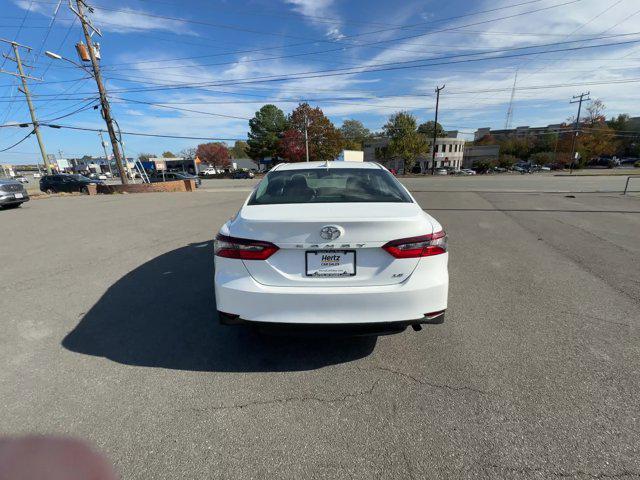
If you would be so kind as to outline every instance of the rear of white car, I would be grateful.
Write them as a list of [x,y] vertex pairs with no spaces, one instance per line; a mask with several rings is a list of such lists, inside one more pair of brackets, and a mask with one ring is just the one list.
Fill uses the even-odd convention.
[[370,325],[399,327],[442,322],[447,304],[448,281],[446,236],[440,224],[422,210],[407,191],[386,169],[374,163],[346,162],[312,163],[305,164],[286,164],[270,172],[249,197],[236,216],[222,227],[216,239],[215,286],[217,308],[221,322],[226,324],[249,323],[260,325],[284,324],[325,326],[352,325]]

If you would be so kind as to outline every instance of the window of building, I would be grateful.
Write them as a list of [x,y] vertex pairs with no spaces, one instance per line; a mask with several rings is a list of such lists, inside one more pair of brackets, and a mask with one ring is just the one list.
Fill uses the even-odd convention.
[[451,154],[452,150],[452,146],[454,145],[450,144],[449,145],[449,151]]

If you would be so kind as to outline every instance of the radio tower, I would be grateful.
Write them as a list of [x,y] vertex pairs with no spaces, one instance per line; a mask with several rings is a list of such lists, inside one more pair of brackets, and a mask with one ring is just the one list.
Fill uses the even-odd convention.
[[518,70],[516,70],[515,75],[514,81],[511,94],[509,105],[507,113],[505,125],[505,129],[510,129],[511,127],[513,115],[513,105],[515,93],[517,78],[518,74]]

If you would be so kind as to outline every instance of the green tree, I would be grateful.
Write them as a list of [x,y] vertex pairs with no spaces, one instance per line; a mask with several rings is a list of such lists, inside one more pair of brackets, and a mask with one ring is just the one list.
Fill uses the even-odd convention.
[[548,132],[539,136],[535,142],[531,149],[531,154],[542,152],[552,152],[556,150],[557,145],[559,138],[559,133],[555,132]]
[[340,128],[340,131],[344,139],[344,149],[351,150],[362,150],[364,142],[371,137],[371,132],[359,120],[345,120]]
[[247,142],[240,140],[236,140],[234,146],[230,150],[231,158],[236,159],[242,159],[248,157],[248,151],[249,147]]
[[[289,129],[294,130],[304,135],[305,127],[305,123],[307,133],[309,148],[309,156],[310,160],[320,161],[333,160],[338,156],[344,145],[344,141],[341,133],[324,114],[321,109],[317,107],[313,108],[306,103],[301,103],[291,114],[288,119]],[[288,138],[293,137],[289,133]]]
[[581,159],[580,163],[583,165],[589,161],[593,157],[613,155],[616,151],[618,147],[615,135],[615,131],[604,123],[594,125],[587,131],[578,136],[576,149],[580,154]]
[[535,144],[535,139],[527,137],[522,138],[516,137],[510,137],[498,142],[500,145],[500,153],[512,155],[519,159],[527,160],[528,159]]
[[388,122],[384,125],[383,129],[386,135],[389,139],[389,143],[386,148],[381,150],[381,156],[386,159],[397,158],[404,160],[405,172],[410,172],[413,168],[418,157],[428,152],[428,144],[423,134],[418,133],[417,128],[417,123],[415,117],[407,112],[397,112],[389,117]]
[[504,168],[509,168],[515,164],[517,160],[515,156],[508,154],[502,154],[499,158],[498,165],[499,167]]
[[434,134],[434,129],[435,127],[437,137],[446,137],[446,133],[444,129],[440,123],[435,123],[432,119],[418,126],[418,132],[424,135],[428,141],[432,141]]
[[155,158],[155,154],[151,153],[139,153],[138,158],[138,160],[142,162],[146,162],[149,161],[150,158]]
[[631,120],[630,116],[627,114],[621,114],[607,122],[607,125],[617,133],[621,133],[618,137],[618,142],[617,155],[621,157],[634,157],[640,155],[640,122]]
[[279,141],[281,136],[287,127],[287,120],[282,110],[271,104],[267,104],[262,107],[249,122],[248,145],[248,152],[249,157],[255,160],[268,157],[275,157],[278,151]]
[[173,152],[169,151],[166,151],[162,153],[162,157],[165,158],[175,158],[176,156]]
[[535,153],[530,156],[530,160],[533,164],[544,165],[555,162],[556,156],[553,151],[544,151]]

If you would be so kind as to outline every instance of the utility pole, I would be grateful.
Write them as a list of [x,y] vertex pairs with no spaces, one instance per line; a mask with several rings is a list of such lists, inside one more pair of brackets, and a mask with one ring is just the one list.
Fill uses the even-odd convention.
[[98,131],[101,140],[101,144],[103,148],[105,156],[105,159],[107,163],[110,172],[113,177],[112,167],[111,166],[111,162],[108,155],[106,147],[106,143],[103,138],[102,131]]
[[305,142],[306,158],[306,162],[309,162],[309,156],[308,135],[308,121],[307,114],[305,111],[304,116],[304,128]]
[[93,72],[97,85],[100,97],[103,117],[106,123],[107,128],[117,166],[122,184],[128,184],[128,179],[123,164],[122,158],[114,128],[106,90],[103,84],[99,66],[95,54],[93,43],[89,32],[89,28],[97,32],[97,30],[88,22],[83,13],[83,9],[86,5],[83,0],[76,0],[77,11],[74,12],[81,22],[88,51],[92,65]]
[[441,87],[436,87],[435,91],[436,93],[436,102],[435,117],[433,138],[432,149],[432,157],[431,174],[435,176],[435,156],[437,133],[439,102],[440,91],[444,89],[445,85]]
[[20,77],[22,84],[22,91],[25,95],[33,125],[33,131],[36,136],[47,173],[51,175],[51,168],[44,144],[40,132],[39,125],[33,103],[32,103],[30,91],[26,80],[29,78],[35,80],[41,80],[24,74],[23,67],[19,51],[19,47],[24,48],[30,52],[33,48],[19,44],[17,42],[0,39],[0,41],[11,44],[14,52],[14,59],[6,55],[5,58],[16,62],[19,74],[0,70],[0,73],[6,73],[11,75]]
[[578,103],[578,112],[575,120],[574,127],[574,133],[572,141],[572,147],[570,169],[570,173],[572,173],[573,167],[575,160],[576,141],[577,139],[580,122],[581,107],[584,100],[590,100],[590,98],[584,98],[589,96],[590,92],[582,93],[579,95],[574,95],[570,101],[570,104]]

